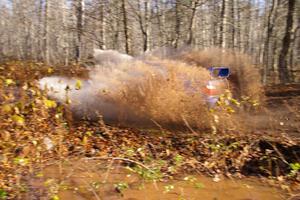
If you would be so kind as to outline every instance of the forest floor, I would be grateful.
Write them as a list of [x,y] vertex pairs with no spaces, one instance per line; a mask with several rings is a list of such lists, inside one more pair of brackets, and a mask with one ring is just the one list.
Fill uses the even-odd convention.
[[300,135],[300,84],[290,84],[288,85],[276,85],[269,87],[265,88],[267,99],[267,106],[269,110],[273,112],[273,118],[276,118],[282,128],[276,128],[288,134],[295,139],[299,139]]
[[260,132],[269,132],[275,134],[286,134],[294,140],[299,141],[300,137],[300,84],[289,84],[287,85],[277,85],[269,86],[265,87],[265,93],[266,97],[264,105],[260,111],[256,113],[251,113],[250,118],[251,124],[249,124],[249,130],[254,130]]
[[[208,130],[194,130],[190,127],[178,130],[167,129],[163,127],[149,128],[108,125],[103,122],[73,121],[68,118],[64,108],[46,97],[36,86],[36,80],[46,75],[65,74],[65,70],[34,63],[12,62],[0,65],[1,88],[0,158],[0,199],[128,199],[196,199],[200,196],[211,199],[285,199],[296,195],[300,190],[300,148],[299,144],[300,134],[300,85],[279,85],[266,88],[266,104],[258,111],[241,115],[245,121],[243,130],[228,130],[213,134]],[[85,74],[85,69],[75,66],[68,68],[67,72],[72,76]]]

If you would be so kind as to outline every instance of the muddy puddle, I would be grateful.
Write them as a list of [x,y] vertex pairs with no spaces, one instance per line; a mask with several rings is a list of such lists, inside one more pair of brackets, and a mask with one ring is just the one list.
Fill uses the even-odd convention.
[[30,191],[24,199],[46,199],[75,200],[115,200],[119,199],[130,200],[220,200],[277,200],[286,199],[285,193],[277,188],[269,186],[256,179],[245,179],[241,180],[233,179],[219,179],[198,175],[184,175],[180,178],[165,182],[159,182],[147,181],[125,167],[115,162],[86,161],[82,161],[62,162],[50,165],[43,169],[32,178]]

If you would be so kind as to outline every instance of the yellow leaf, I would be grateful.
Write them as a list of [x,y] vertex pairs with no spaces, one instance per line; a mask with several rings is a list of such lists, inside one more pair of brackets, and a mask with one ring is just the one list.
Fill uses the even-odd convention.
[[42,172],[40,172],[36,174],[36,177],[40,178],[45,176],[44,175]]
[[12,110],[12,109],[11,105],[7,104],[5,104],[4,106],[3,104],[1,111],[2,109],[2,112],[6,113],[6,114],[11,112]]
[[230,107],[228,107],[227,110],[228,113],[235,113],[235,110]]
[[14,115],[10,118],[19,125],[24,125],[25,120],[24,119],[22,116],[18,115]]
[[255,107],[260,105],[258,101],[253,100],[252,103],[253,106]]
[[231,102],[234,104],[238,106],[240,106],[240,103],[235,99],[231,99]]
[[87,131],[85,134],[88,136],[92,136],[92,132],[91,131]]
[[72,102],[68,97],[65,102],[67,104],[71,104]]
[[75,86],[76,91],[77,90],[81,89],[82,85],[82,82],[79,80],[77,80]]
[[87,146],[88,138],[87,136],[84,136],[82,142],[82,143],[85,147],[86,144]]
[[26,166],[28,164],[29,160],[25,158],[20,158],[18,157],[14,159],[14,163],[17,164],[21,165],[22,166]]
[[55,180],[53,179],[47,179],[44,183],[45,186],[47,186],[45,187],[50,186],[54,183],[55,183]]
[[53,68],[49,67],[47,71],[48,71],[49,75],[50,74],[54,71]]
[[52,196],[51,200],[60,200],[59,196],[57,195],[53,195],[55,196]]
[[45,98],[44,103],[47,108],[53,108],[57,107],[57,106],[56,102],[51,100],[46,99]]
[[12,79],[6,79],[5,82],[7,86],[8,86],[15,83]]

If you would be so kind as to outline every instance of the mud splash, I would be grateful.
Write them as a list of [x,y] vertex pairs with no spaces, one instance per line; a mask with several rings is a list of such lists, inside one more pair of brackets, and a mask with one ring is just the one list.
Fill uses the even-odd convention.
[[207,124],[208,114],[208,110],[206,107],[205,97],[201,93],[201,89],[204,88],[209,78],[209,72],[205,69],[188,65],[178,62],[163,60],[153,60],[148,62],[134,61],[129,61],[117,64],[111,64],[108,66],[98,66],[90,71],[90,79],[86,80],[71,79],[64,77],[45,77],[39,81],[41,89],[48,88],[48,94],[60,102],[65,102],[67,98],[71,100],[70,106],[76,117],[86,117],[94,119],[99,115],[103,116],[105,121],[112,120],[124,122],[143,121],[157,121],[160,123],[182,123],[183,119],[194,125],[200,125]]
[[[76,118],[86,118],[96,120],[101,114],[106,122],[116,122],[124,125],[141,124],[145,126],[150,124],[154,125],[161,124],[165,126],[168,125],[190,126],[194,128],[206,129],[210,129],[214,120],[214,116],[210,113],[207,104],[207,97],[203,92],[210,77],[209,72],[207,68],[214,65],[219,66],[224,64],[230,68],[232,72],[229,87],[235,99],[244,101],[246,99],[254,105],[258,105],[262,95],[262,91],[258,72],[251,63],[249,58],[244,55],[231,52],[223,52],[219,50],[201,51],[189,51],[173,53],[160,57],[150,54],[143,57],[135,58],[110,50],[97,50],[94,56],[95,66],[90,69],[89,78],[86,80],[79,80],[80,84],[80,90],[77,87],[78,80],[64,77],[46,77],[40,80],[40,85],[43,90],[46,85],[54,90],[50,90],[48,94],[53,98],[63,103],[67,98],[71,100],[70,108]],[[234,118],[226,113],[218,112],[218,121],[222,121],[218,125],[220,129],[236,130],[241,128],[242,124],[239,116]],[[70,88],[69,89],[66,96],[66,87]],[[164,59],[164,57],[171,59],[173,60]],[[220,54],[220,58],[215,56]]]

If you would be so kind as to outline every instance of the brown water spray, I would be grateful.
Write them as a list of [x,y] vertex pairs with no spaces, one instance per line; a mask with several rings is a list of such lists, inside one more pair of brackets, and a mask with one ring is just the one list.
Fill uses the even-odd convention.
[[68,97],[71,101],[71,109],[76,117],[87,117],[94,120],[98,114],[102,115],[105,120],[125,122],[155,121],[159,123],[182,123],[183,119],[194,125],[203,123],[207,120],[208,110],[206,106],[205,100],[201,93],[201,89],[205,86],[209,77],[209,72],[205,69],[185,64],[181,62],[167,60],[153,59],[150,61],[128,61],[121,63],[110,63],[105,66],[99,65],[91,70],[89,80],[80,80],[82,84],[80,89],[76,88],[76,83],[79,80],[60,77],[47,77],[40,80],[40,84],[44,89],[45,85],[49,89],[49,95],[61,102],[66,101],[66,87],[68,87]]

